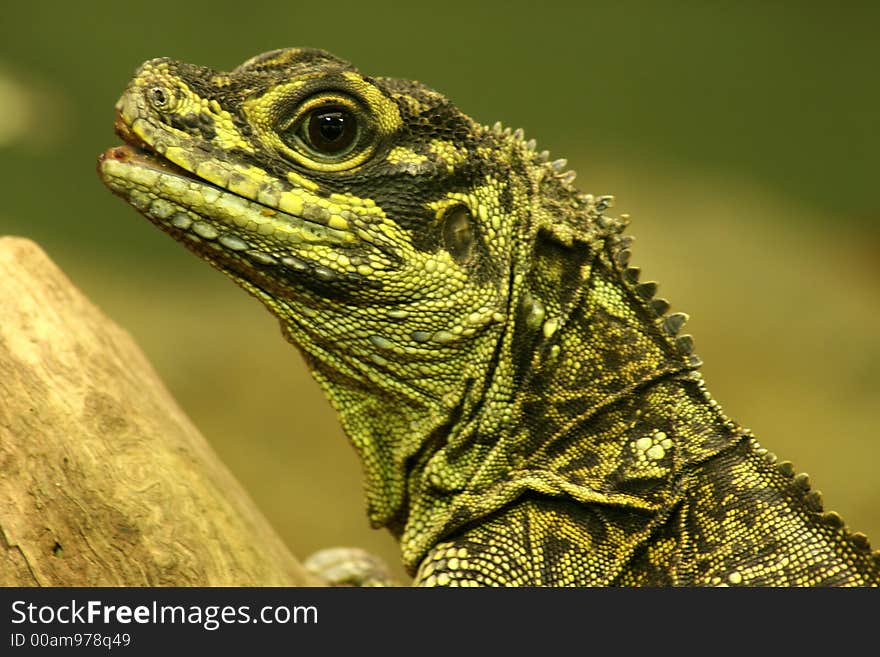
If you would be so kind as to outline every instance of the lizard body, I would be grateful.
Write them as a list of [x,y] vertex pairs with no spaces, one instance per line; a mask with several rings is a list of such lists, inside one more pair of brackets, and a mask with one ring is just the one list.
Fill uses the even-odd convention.
[[456,109],[446,98],[417,82],[369,77],[327,52],[292,48],[259,55],[228,73],[160,58],[142,65],[117,105],[116,131],[128,144],[105,151],[99,161],[103,182],[153,222],[261,301],[279,318],[284,336],[297,346],[337,412],[364,465],[369,516],[374,526],[386,526],[400,540],[404,563],[419,585],[877,585],[880,581],[880,553],[872,553],[864,535],[850,533],[836,513],[823,511],[820,495],[722,412],[703,385],[689,335],[677,335],[686,317],[669,306],[630,264],[626,220],[605,215],[611,199],[579,193],[563,160],[552,161],[520,132],[481,126]]

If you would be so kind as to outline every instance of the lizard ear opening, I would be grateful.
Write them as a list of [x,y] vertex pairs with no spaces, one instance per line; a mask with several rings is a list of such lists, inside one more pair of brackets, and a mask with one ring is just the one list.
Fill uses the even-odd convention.
[[444,248],[448,251],[455,261],[462,265],[467,265],[473,258],[475,253],[476,233],[472,214],[468,208],[462,205],[455,205],[446,212],[443,218],[442,231]]

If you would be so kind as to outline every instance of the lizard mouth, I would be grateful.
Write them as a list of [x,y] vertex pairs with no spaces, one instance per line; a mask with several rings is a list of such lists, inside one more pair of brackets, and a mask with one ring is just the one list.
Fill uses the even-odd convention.
[[125,143],[109,148],[99,155],[98,164],[99,176],[105,159],[111,159],[121,162],[152,168],[181,177],[196,181],[202,184],[216,186],[172,162],[160,154],[145,141],[133,132],[117,110],[114,126],[114,130],[117,135]]
[[359,271],[333,271],[313,254],[349,249],[358,241],[351,229],[339,227],[321,216],[309,216],[308,208],[295,214],[267,205],[210,180],[175,163],[133,130],[118,112],[114,129],[124,143],[107,149],[98,156],[97,173],[109,189],[124,199],[152,223],[219,268],[239,279],[248,279],[255,286],[256,271],[270,272],[276,278],[325,285],[344,280],[363,287],[366,275]]
[[160,156],[154,151],[139,144],[130,143],[112,147],[100,154],[98,162],[99,171],[105,160],[112,159],[122,163],[127,163],[156,169],[167,173],[197,181],[206,185],[211,185],[211,183],[198,178],[191,173]]
[[[109,148],[99,155],[97,166],[98,175],[113,192],[122,197],[156,225],[175,236],[187,233],[191,244],[206,241],[224,244],[227,250],[244,251],[262,264],[270,264],[274,260],[265,253],[266,236],[271,235],[273,250],[278,251],[319,244],[341,246],[357,241],[346,226],[340,226],[307,212],[290,213],[255,199],[257,193],[245,195],[228,184],[220,184],[174,162],[165,155],[162,148],[153,145],[137,133],[117,108],[114,130],[124,143]],[[221,235],[226,235],[226,240],[216,241]]]

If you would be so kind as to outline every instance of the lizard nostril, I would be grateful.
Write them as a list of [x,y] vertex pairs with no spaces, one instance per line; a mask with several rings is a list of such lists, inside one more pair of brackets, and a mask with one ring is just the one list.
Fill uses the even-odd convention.
[[158,110],[167,110],[172,103],[173,97],[169,91],[160,86],[154,86],[149,89],[147,93],[147,98],[154,108]]

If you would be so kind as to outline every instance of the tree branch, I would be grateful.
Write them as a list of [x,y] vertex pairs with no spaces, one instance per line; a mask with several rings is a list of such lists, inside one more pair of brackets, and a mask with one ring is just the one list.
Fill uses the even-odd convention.
[[0,538],[0,585],[9,586],[140,586],[299,585],[314,584],[191,422],[178,407],[131,338],[88,301],[32,241],[16,238],[0,238]]

